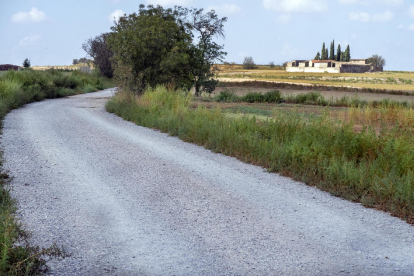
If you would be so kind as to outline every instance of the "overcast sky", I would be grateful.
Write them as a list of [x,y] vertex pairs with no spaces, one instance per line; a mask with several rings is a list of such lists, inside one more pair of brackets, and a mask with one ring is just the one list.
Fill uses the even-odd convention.
[[313,59],[322,46],[323,41],[329,47],[331,41],[335,38],[335,50],[339,42],[343,49],[349,44],[351,49],[351,58],[367,58],[374,54],[382,55],[387,61],[386,70],[397,70],[414,71],[414,0],[215,0],[209,1],[193,0],[15,0],[0,0],[0,64],[12,63],[20,66],[26,57],[31,60],[32,65],[69,65],[74,58],[85,57],[85,53],[81,48],[82,43],[87,39],[101,33],[110,31],[114,18],[125,13],[129,14],[137,11],[140,4],[159,4],[165,7],[176,5],[208,9],[215,9],[218,14],[229,18],[225,26],[226,39],[220,42],[225,45],[225,49],[228,53],[226,61],[241,63],[245,56],[252,56],[257,64],[268,64],[271,60],[278,64],[295,59]]

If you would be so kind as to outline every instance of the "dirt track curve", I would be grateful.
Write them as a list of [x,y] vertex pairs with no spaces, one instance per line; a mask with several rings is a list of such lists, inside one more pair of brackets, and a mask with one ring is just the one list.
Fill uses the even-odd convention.
[[34,103],[13,111],[6,117],[1,141],[6,160],[5,166],[14,177],[12,194],[18,200],[21,219],[26,229],[33,232],[32,242],[36,245],[49,246],[54,242],[65,247],[73,256],[62,261],[51,261],[51,275],[414,275],[414,227],[396,218],[329,195],[316,189],[275,174],[269,174],[262,169],[181,141],[160,132],[138,126],[105,112],[104,105],[114,90],[107,90],[95,93]]

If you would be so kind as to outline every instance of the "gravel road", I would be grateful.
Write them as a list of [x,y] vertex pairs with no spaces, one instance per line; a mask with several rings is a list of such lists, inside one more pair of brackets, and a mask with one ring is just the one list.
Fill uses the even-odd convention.
[[365,208],[357,204],[345,201],[293,180],[266,172],[260,167],[245,164],[233,158],[217,154],[153,130],[140,127],[105,112],[104,103],[115,91],[110,89],[100,92],[34,103],[13,111],[6,117],[1,142],[6,158],[5,166],[13,177],[12,194],[19,202],[19,215],[27,229],[33,233],[33,245],[48,246],[54,242],[65,247],[72,256],[62,261],[52,261],[50,275],[414,275],[414,227],[385,213]]

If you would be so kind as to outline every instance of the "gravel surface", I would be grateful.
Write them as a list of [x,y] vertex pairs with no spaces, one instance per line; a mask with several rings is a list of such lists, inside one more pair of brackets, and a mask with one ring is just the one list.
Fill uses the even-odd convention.
[[1,142],[6,158],[5,168],[14,176],[12,194],[19,202],[20,216],[27,230],[33,233],[32,241],[33,245],[48,246],[54,242],[65,247],[73,256],[62,261],[52,261],[50,275],[414,275],[414,227],[387,214],[345,201],[290,179],[266,172],[260,167],[245,164],[233,158],[217,154],[153,130],[140,127],[105,112],[104,102],[114,93],[112,89],[95,93],[34,103],[13,111],[6,117]]

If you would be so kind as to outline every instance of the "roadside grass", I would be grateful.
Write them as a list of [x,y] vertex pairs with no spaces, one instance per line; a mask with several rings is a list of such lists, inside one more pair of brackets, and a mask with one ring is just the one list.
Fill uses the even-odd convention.
[[[258,121],[255,117],[227,118],[220,108],[210,109],[202,107],[191,109],[192,97],[184,92],[172,92],[163,87],[147,91],[141,98],[120,91],[106,105],[107,110],[139,125],[155,128],[186,141],[196,143],[214,151],[236,157],[241,160],[265,167],[271,172],[277,172],[329,192],[336,196],[361,203],[365,206],[383,210],[414,224],[414,130],[409,123],[385,125],[378,131],[366,123],[358,132],[354,130],[353,120],[343,121],[330,117],[329,112],[324,112],[319,116],[305,116],[296,112],[274,112],[272,119]],[[401,107],[390,107],[396,115],[407,110]],[[360,116],[369,116],[369,111],[360,109]],[[395,122],[400,119],[394,115]]]
[[[100,90],[114,86],[111,80],[96,76],[75,71],[71,73],[64,73],[58,70],[51,70],[43,71],[26,70],[17,72],[13,71],[8,71],[1,75],[0,80],[0,119],[2,120],[9,111],[34,101],[39,101],[46,98],[55,98]],[[64,250],[54,245],[49,248],[41,248],[31,246],[28,241],[28,234],[23,229],[16,216],[16,205],[14,200],[10,198],[9,187],[9,177],[6,172],[1,171],[0,176],[0,275],[37,275],[41,274],[47,270],[47,260],[51,258],[63,258],[67,256]],[[0,153],[0,167],[2,167],[3,161]]]

